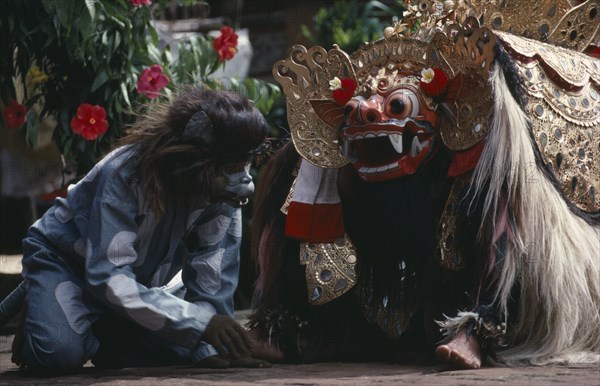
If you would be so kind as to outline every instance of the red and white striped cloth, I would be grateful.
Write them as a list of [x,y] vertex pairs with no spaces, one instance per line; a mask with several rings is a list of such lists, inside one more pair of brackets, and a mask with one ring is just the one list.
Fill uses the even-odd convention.
[[343,215],[341,201],[337,189],[338,168],[331,169],[318,167],[303,159],[299,171],[291,201],[287,211],[286,227],[285,232],[286,236],[308,242],[329,243],[344,235]]

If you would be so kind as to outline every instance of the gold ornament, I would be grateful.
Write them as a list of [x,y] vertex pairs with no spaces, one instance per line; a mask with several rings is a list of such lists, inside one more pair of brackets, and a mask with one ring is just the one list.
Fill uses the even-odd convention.
[[451,78],[460,77],[460,86],[451,106],[457,120],[453,127],[443,128],[441,135],[446,146],[452,150],[468,149],[483,139],[487,132],[487,122],[493,106],[490,86],[488,80],[490,67],[493,63],[495,38],[489,29],[478,27],[476,19],[468,19],[464,27],[454,24],[447,26],[446,31],[435,34],[430,42],[406,38],[398,34],[390,34],[389,38],[366,44],[350,56],[337,47],[329,51],[321,47],[306,48],[299,45],[292,47],[285,59],[277,62],[273,69],[274,78],[281,84],[287,100],[287,110],[293,143],[301,156],[317,166],[329,168],[340,167],[348,162],[338,148],[339,130],[343,122],[343,107],[333,104],[329,82],[336,77],[354,79],[358,85],[357,94],[368,97],[373,90],[373,81],[381,82],[383,77],[391,87],[403,82],[402,73],[410,78],[420,73],[423,68],[439,67]]
[[511,0],[466,0],[435,2],[443,3],[441,10],[436,6],[428,6],[425,1],[410,1],[408,10],[404,16],[403,21],[411,31],[411,36],[421,38],[432,35],[436,29],[442,28],[449,23],[456,23],[463,24],[468,17],[474,17],[485,26],[497,31],[509,32],[514,35],[529,38],[578,51],[582,51],[593,42],[598,40],[600,32],[600,0],[589,0],[579,5],[574,7],[571,0],[547,0],[533,1]]
[[278,61],[274,66],[273,75],[282,86],[287,98],[287,113],[293,142],[300,155],[317,166],[334,168],[342,166],[348,162],[341,154],[338,147],[338,128],[333,128],[324,123],[318,116],[311,104],[311,100],[325,100],[331,98],[330,81],[335,78],[354,77],[352,65],[346,53],[338,48],[334,48],[328,52],[322,47],[313,47],[307,50],[304,46],[296,45],[291,48],[286,55],[286,59]]
[[[504,33],[498,32],[497,35],[514,58],[527,96],[526,110],[531,121],[531,129],[538,149],[545,163],[550,165],[560,184],[563,194],[573,202],[579,209],[589,212],[600,212],[600,60],[569,50]],[[531,183],[542,177],[532,174],[529,178]]]
[[469,187],[471,173],[467,173],[458,177],[454,181],[438,226],[438,239],[439,261],[441,266],[449,270],[460,270],[466,268],[466,262],[463,255],[463,247],[457,237],[457,218],[461,215],[459,205],[460,201],[464,197]]
[[301,243],[300,250],[300,263],[307,266],[305,273],[308,290],[308,299],[310,304],[318,305],[326,303],[342,295],[350,290],[356,283],[357,278],[355,270],[357,259],[355,249],[347,235],[332,243]]

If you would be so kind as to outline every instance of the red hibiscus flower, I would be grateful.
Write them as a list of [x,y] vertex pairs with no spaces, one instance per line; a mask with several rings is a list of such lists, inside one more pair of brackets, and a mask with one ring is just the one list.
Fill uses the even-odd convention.
[[8,128],[12,129],[21,127],[25,121],[27,109],[25,105],[20,104],[13,99],[3,112],[4,119],[6,124]]
[[339,106],[343,106],[352,98],[357,87],[357,84],[355,80],[351,78],[344,78],[340,80],[340,79],[336,77],[330,81],[330,88],[332,91],[332,96],[335,101]]
[[422,70],[421,73],[420,88],[428,95],[434,97],[438,96],[445,92],[448,85],[448,77],[441,69],[437,68],[428,68]]
[[87,140],[94,140],[107,131],[109,125],[106,119],[106,111],[102,106],[96,105],[93,106],[89,104],[85,103],[78,107],[76,115],[72,119],[70,125],[74,133],[81,136]]
[[139,6],[144,5],[148,6],[151,5],[152,0],[129,0],[130,3],[135,6]]
[[232,59],[237,51],[238,40],[238,36],[232,28],[227,26],[223,26],[220,30],[221,34],[213,40],[213,45],[214,49],[218,52],[219,56],[219,61],[221,62]]
[[163,70],[161,66],[157,64],[153,64],[150,68],[146,68],[141,74],[137,84],[137,89],[138,93],[146,95],[149,98],[155,98],[159,96],[159,91],[163,89],[169,82],[169,78],[163,74]]

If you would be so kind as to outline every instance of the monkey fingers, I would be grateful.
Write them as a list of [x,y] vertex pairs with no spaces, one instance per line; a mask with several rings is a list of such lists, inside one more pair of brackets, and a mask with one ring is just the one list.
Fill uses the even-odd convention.
[[245,345],[244,333],[240,334],[236,329],[237,328],[226,327],[220,335],[220,340],[221,344],[225,346],[229,353],[231,357],[236,358],[242,357],[250,355],[250,349]]

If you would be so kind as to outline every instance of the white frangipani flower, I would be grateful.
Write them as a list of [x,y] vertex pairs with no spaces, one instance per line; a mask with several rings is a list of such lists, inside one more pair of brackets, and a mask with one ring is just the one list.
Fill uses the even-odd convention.
[[434,72],[432,68],[429,68],[421,70],[421,81],[425,83],[430,83],[434,78],[435,73]]
[[331,90],[341,89],[342,85],[341,81],[338,77],[334,77],[333,79],[329,81],[330,89]]

